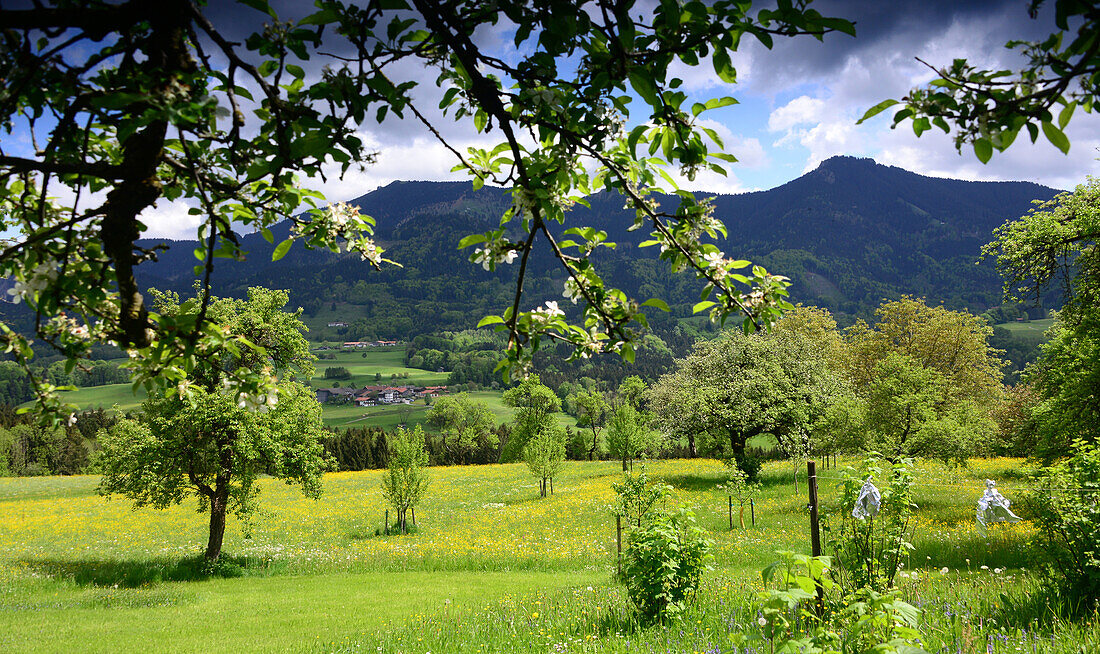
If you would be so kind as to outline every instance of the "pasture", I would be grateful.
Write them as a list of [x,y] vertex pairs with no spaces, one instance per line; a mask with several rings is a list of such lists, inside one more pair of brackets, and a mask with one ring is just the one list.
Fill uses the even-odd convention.
[[1017,335],[1028,335],[1035,334],[1041,336],[1053,325],[1053,318],[1042,319],[1029,321],[1017,321],[1001,323],[994,326],[1003,328]]
[[[313,502],[276,480],[263,480],[259,512],[248,525],[231,519],[225,549],[239,564],[238,577],[195,580],[179,561],[202,551],[207,524],[192,502],[166,510],[132,510],[129,500],[96,496],[97,477],[0,478],[0,651],[127,651],[156,642],[159,651],[423,652],[548,651],[724,651],[733,631],[760,635],[753,602],[760,588],[759,570],[782,549],[809,552],[804,479],[793,492],[790,462],[768,463],[756,504],[757,526],[729,529],[723,465],[710,459],[650,462],[650,476],[673,485],[676,499],[690,506],[714,542],[715,570],[707,575],[695,606],[677,627],[640,627],[632,618],[622,588],[613,582],[615,541],[611,483],[621,476],[616,462],[568,463],[555,481],[555,495],[542,500],[524,465],[431,468],[429,493],[417,512],[418,532],[402,536],[380,536],[385,508],[379,490],[381,471],[329,474],[322,499]],[[1099,651],[1100,629],[1095,622],[1068,623],[1037,606],[1041,595],[1035,579],[1034,528],[1027,522],[995,526],[985,538],[976,529],[973,509],[987,476],[999,480],[1008,497],[1019,484],[1019,460],[977,460],[964,470],[923,462],[917,468],[915,544],[902,582],[903,596],[924,609],[922,629],[932,652],[1054,652]],[[836,471],[822,471],[821,498],[827,510],[850,510],[836,505]]]

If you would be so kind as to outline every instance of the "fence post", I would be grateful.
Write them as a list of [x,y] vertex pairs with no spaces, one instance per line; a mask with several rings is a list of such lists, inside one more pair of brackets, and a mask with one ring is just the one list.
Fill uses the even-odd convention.
[[620,577],[622,574],[622,537],[621,516],[616,515],[616,533],[617,555],[617,573]]
[[389,511],[388,508],[385,512],[385,521],[384,532],[388,537],[389,533],[388,528],[389,524],[388,515],[389,515]]
[[[822,555],[820,537],[818,495],[817,490],[816,461],[810,459],[807,463],[808,469],[808,488],[809,498],[812,557],[818,557]],[[816,608],[818,616],[824,615],[823,593],[823,588],[820,579],[815,579],[817,599]]]
[[756,524],[755,517],[754,498],[750,498],[750,511],[751,515],[752,525],[755,529]]
[[731,531],[733,529],[732,514],[732,497],[731,494],[728,498],[729,520],[729,527]]

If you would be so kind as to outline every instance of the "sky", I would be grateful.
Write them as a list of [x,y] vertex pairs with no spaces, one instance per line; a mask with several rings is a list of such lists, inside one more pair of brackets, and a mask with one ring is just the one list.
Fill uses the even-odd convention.
[[[822,0],[812,5],[824,14],[848,18],[856,23],[857,37],[831,33],[821,42],[809,37],[778,40],[772,51],[748,40],[733,58],[739,81],[734,86],[719,81],[708,63],[697,67],[677,66],[674,70],[693,100],[725,95],[737,97],[738,105],[706,113],[705,124],[721,134],[728,152],[740,159],[729,167],[729,175],[704,174],[684,187],[719,193],[738,193],[775,188],[813,169],[834,154],[867,157],[925,175],[973,180],[1023,180],[1067,190],[1097,171],[1100,152],[1100,115],[1078,113],[1067,130],[1073,147],[1066,156],[1042,139],[1033,146],[1023,134],[1007,153],[995,153],[992,161],[983,166],[967,147],[960,156],[950,138],[935,128],[917,139],[908,123],[891,130],[891,109],[860,126],[856,122],[866,109],[886,98],[901,98],[909,89],[933,79],[933,73],[916,58],[940,67],[961,56],[981,67],[1017,67],[1019,56],[1003,47],[1009,39],[1041,39],[1054,30],[1052,8],[1046,6],[1036,21],[1027,16],[1027,0]],[[359,127],[360,136],[378,152],[377,162],[359,171],[313,183],[332,201],[348,201],[396,180],[469,180],[465,174],[451,172],[456,159],[417,121],[388,119],[384,124],[366,123]],[[413,99],[459,151],[470,145],[485,147],[496,143],[493,136],[477,135],[469,121],[456,122],[435,110],[442,92],[435,84],[436,72],[410,63],[395,76],[419,82]],[[194,239],[197,217],[187,215],[187,205],[162,201],[142,215],[151,236]],[[262,14],[224,0],[210,0],[207,14],[239,41],[257,26]],[[514,60],[517,56],[508,25],[477,34],[479,45],[498,57]],[[297,18],[310,11],[310,3],[294,0],[272,0],[282,18]],[[314,59],[306,76],[316,76],[325,59]]]
[[[753,42],[733,56],[739,82],[733,86],[719,81],[708,63],[697,67],[678,66],[674,71],[692,96],[733,95],[740,104],[705,114],[707,125],[716,129],[739,162],[729,167],[729,176],[702,175],[685,187],[721,193],[739,193],[774,188],[813,170],[823,160],[835,155],[855,155],[931,176],[990,181],[1031,181],[1061,189],[1071,188],[1097,172],[1100,153],[1100,115],[1079,113],[1066,131],[1073,145],[1066,156],[1041,138],[1034,146],[1023,134],[1007,153],[996,153],[991,162],[983,166],[966,147],[960,156],[951,138],[936,129],[917,139],[908,123],[891,130],[891,110],[857,127],[856,123],[866,110],[886,98],[901,98],[909,89],[933,79],[932,71],[916,58],[941,67],[960,57],[985,68],[1017,67],[1018,55],[1003,46],[1009,39],[1041,39],[1056,29],[1049,7],[1035,21],[1028,17],[1026,0],[992,0],[976,2],[953,0],[832,0],[813,3],[824,14],[849,18],[856,23],[857,37],[834,33],[819,41],[809,37],[779,40],[771,51]],[[455,160],[417,124],[362,125],[364,136],[379,150],[378,162],[364,171],[324,186],[328,198],[346,201],[395,180],[466,180],[465,174],[449,172]],[[493,140],[475,135],[470,126],[440,119],[445,136],[459,146],[488,144]],[[434,86],[434,73],[412,69],[405,72],[422,83],[416,95],[420,107],[436,107],[440,93]],[[478,35],[485,48],[502,57],[516,56],[508,31]]]

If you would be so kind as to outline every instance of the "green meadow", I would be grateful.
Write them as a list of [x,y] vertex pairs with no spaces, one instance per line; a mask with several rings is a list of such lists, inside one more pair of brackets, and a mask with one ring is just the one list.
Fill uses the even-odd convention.
[[[550,498],[539,499],[536,484],[522,464],[430,468],[431,486],[417,510],[417,530],[409,535],[382,535],[385,511],[379,488],[382,471],[329,474],[321,500],[310,500],[276,480],[261,480],[260,511],[249,524],[231,520],[226,537],[226,554],[234,563],[229,578],[203,578],[186,567],[205,545],[206,523],[191,501],[168,510],[134,509],[127,499],[98,497],[95,476],[0,479],[0,652],[129,651],[154,644],[159,652],[328,652],[538,652],[729,651],[734,632],[756,637],[755,652],[768,652],[768,641],[756,624],[761,568],[776,558],[775,550],[809,551],[804,478],[795,494],[790,462],[769,462],[745,529],[739,528],[736,502],[731,530],[722,464],[707,459],[650,462],[650,476],[673,485],[676,500],[689,506],[713,542],[714,564],[684,621],[667,627],[638,625],[621,586],[614,581],[615,539],[611,483],[621,476],[616,462],[567,463]],[[916,468],[914,546],[899,587],[904,598],[922,609],[921,631],[930,652],[1093,652],[1100,643],[1097,621],[1066,622],[1044,604],[1036,576],[1035,530],[1030,522],[995,526],[983,537],[974,524],[974,507],[986,477],[1000,480],[1006,496],[1018,494],[1020,460],[979,460],[960,470],[923,462]],[[820,494],[827,513],[851,510],[837,505],[837,470],[823,470]]]
[[1041,336],[1053,325],[1053,318],[1042,319],[1029,321],[1015,321],[994,325],[997,327],[1003,328],[1017,335],[1028,335],[1035,334]]

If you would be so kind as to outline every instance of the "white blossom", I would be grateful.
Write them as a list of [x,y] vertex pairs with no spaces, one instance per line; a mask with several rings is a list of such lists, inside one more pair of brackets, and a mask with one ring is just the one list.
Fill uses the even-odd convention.
[[580,287],[574,279],[570,277],[565,280],[564,285],[563,297],[572,301],[573,305],[577,303],[578,299],[582,297],[582,292]]

